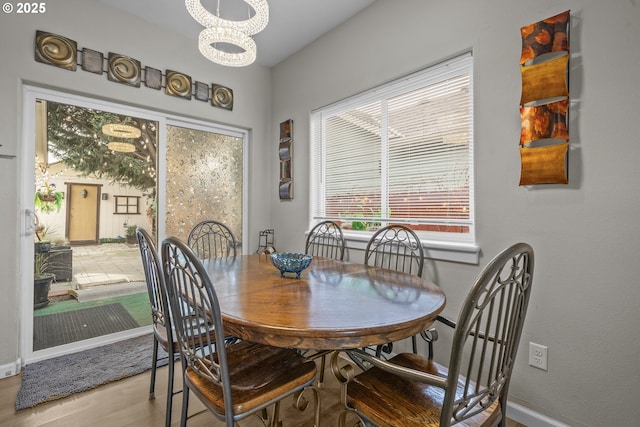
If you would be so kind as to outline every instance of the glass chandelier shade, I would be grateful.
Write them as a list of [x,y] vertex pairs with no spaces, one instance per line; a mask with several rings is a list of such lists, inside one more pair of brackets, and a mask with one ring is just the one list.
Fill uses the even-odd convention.
[[[251,36],[263,30],[267,25],[269,18],[269,7],[266,0],[244,0],[255,12],[253,16],[244,21],[233,21],[220,18],[218,9],[217,14],[213,14],[203,7],[200,0],[185,0],[185,4],[188,11],[197,22],[206,27],[199,35],[198,44],[200,52],[208,59],[216,63],[227,66],[240,67],[249,65],[256,60],[256,45]],[[241,52],[224,50],[225,45],[232,45],[238,47]]]
[[108,149],[119,152],[128,153],[135,152],[135,145],[131,143],[127,142],[119,141],[113,141],[108,143]]
[[185,5],[188,11],[197,22],[206,27],[226,27],[238,30],[249,36],[256,34],[264,29],[268,23],[269,17],[269,7],[266,0],[243,0],[254,9],[255,13],[253,17],[243,21],[234,21],[223,19],[211,13],[203,7],[200,0],[185,0]]
[[[256,57],[256,45],[252,38],[245,34],[232,28],[224,27],[213,27],[202,30],[199,36],[199,49],[203,56],[212,61],[219,64],[229,66],[240,67],[249,65],[255,61]],[[243,52],[227,52],[216,47],[216,43],[227,43],[235,45],[244,50]]]
[[102,126],[102,132],[107,135],[115,137],[126,138],[139,138],[141,135],[141,130],[131,125],[111,123],[112,124],[106,124]]

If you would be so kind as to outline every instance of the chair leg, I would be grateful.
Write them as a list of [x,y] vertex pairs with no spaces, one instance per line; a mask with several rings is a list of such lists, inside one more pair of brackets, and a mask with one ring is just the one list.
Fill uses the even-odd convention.
[[189,395],[189,391],[188,387],[184,384],[184,379],[183,381],[183,397],[182,401],[181,420],[181,424],[180,422],[181,427],[186,427],[187,419]]
[[157,366],[158,348],[158,341],[154,335],[153,348],[152,360],[151,369],[151,375],[149,395],[149,399],[155,399],[155,388],[156,370]]
[[503,410],[502,411],[502,417],[497,425],[497,427],[506,427],[507,423],[506,421],[507,419],[506,410],[507,404],[507,400],[505,396],[507,396],[508,392],[508,390],[503,390],[503,393],[501,398],[500,399],[500,404]]
[[166,417],[165,426],[167,427],[171,427],[172,407],[173,400],[174,394],[174,374],[175,362],[172,349],[168,349],[168,362],[169,366],[168,373],[168,386],[167,395],[166,410],[165,419]]
[[413,336],[412,337],[412,349],[414,354],[418,354],[417,347],[417,340],[415,335]]
[[269,427],[280,427],[282,424],[280,420],[280,401],[276,401],[274,405],[273,410],[271,422],[269,423]]

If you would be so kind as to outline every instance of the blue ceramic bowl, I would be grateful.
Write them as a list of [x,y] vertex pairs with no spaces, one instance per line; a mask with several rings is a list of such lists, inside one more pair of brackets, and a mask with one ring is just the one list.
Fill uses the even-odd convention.
[[281,277],[284,277],[285,273],[296,273],[296,277],[299,278],[302,271],[309,266],[312,260],[312,256],[311,255],[296,253],[276,253],[269,254],[273,264],[281,273]]

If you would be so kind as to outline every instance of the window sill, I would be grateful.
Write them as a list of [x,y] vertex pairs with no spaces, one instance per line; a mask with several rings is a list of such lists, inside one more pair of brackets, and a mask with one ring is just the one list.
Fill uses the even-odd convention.
[[[480,249],[475,243],[463,242],[449,242],[430,240],[421,240],[425,253],[425,258],[431,259],[464,263],[478,265]],[[347,248],[364,251],[371,236],[364,234],[351,232],[343,230]]]

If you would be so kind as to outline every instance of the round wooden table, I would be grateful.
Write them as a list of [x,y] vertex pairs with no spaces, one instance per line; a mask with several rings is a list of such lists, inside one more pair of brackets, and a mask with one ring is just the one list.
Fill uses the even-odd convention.
[[416,276],[375,267],[323,258],[314,258],[309,268],[303,271],[300,280],[294,274],[281,277],[280,272],[272,264],[268,254],[255,254],[226,259],[207,260],[203,262],[213,282],[220,304],[223,319],[227,332],[243,339],[275,346],[302,349],[327,350],[349,349],[392,342],[410,337],[429,327],[445,306],[445,295],[435,284]]

